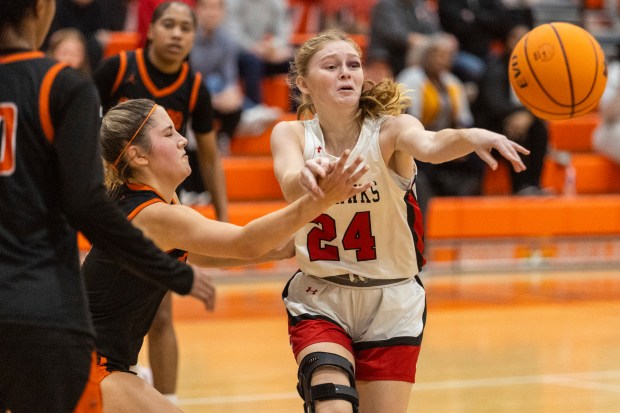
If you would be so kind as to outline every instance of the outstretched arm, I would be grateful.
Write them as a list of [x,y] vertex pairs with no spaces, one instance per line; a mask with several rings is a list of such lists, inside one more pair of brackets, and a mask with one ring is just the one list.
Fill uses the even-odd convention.
[[462,129],[446,129],[436,132],[425,130],[419,121],[409,115],[400,115],[385,122],[380,138],[384,158],[389,159],[395,151],[401,151],[408,154],[421,161],[433,163],[443,163],[474,152],[493,169],[497,169],[497,161],[491,154],[491,150],[497,150],[499,154],[508,160],[517,172],[525,170],[525,166],[522,161],[519,154],[529,154],[529,150],[514,142],[509,140],[506,136],[483,129],[476,128]]
[[176,248],[208,256],[250,259],[256,259],[282,244],[299,229],[332,205],[368,189],[371,183],[356,186],[356,182],[367,172],[367,167],[361,167],[362,159],[359,158],[347,165],[350,152],[346,151],[335,164],[332,171],[321,181],[321,188],[326,196],[316,200],[307,195],[281,209],[254,220],[242,227],[227,223],[210,220],[191,208],[181,205],[170,205],[163,203],[156,203],[148,206],[136,215],[132,222],[144,231],[163,250]]

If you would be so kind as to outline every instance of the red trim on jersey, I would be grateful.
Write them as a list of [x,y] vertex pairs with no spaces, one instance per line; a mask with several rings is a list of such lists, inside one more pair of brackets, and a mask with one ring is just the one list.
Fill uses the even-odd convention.
[[125,51],[122,51],[119,55],[119,67],[115,81],[112,88],[110,92],[110,97],[117,91],[120,86],[126,71],[127,65],[127,55]]
[[49,99],[52,86],[55,79],[59,72],[69,64],[64,63],[57,63],[49,69],[45,75],[40,88],[39,97],[39,115],[44,134],[47,139],[50,143],[53,142],[55,133],[53,127],[49,110]]
[[24,52],[15,53],[0,57],[0,64],[12,63],[14,62],[32,59],[45,57],[45,53],[38,51],[28,51]]
[[421,264],[419,270],[426,264],[426,260],[424,257],[424,241],[423,236],[424,232],[423,219],[421,209],[413,193],[413,190],[410,190],[407,197],[407,201],[411,206],[413,210],[414,215],[413,226],[411,229],[415,235],[416,248],[417,254],[421,255]]
[[144,59],[143,49],[137,49],[135,52],[138,69],[144,85],[154,98],[160,98],[174,93],[186,80],[189,70],[187,62],[182,63],[181,72],[176,81],[172,84],[162,89],[157,88],[157,87],[149,76]]
[[189,111],[191,114],[194,110],[197,100],[199,88],[202,81],[202,76],[198,71],[195,75],[194,83],[193,84],[191,93],[190,98],[189,109]]

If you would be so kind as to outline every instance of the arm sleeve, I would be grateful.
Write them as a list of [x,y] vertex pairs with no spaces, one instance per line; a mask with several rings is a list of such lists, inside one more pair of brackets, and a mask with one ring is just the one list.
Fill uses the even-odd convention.
[[74,70],[63,69],[54,83],[50,99],[50,107],[55,129],[54,147],[58,161],[62,207],[70,224],[85,235],[89,240],[105,253],[114,258],[135,274],[149,279],[180,294],[187,294],[191,289],[193,281],[193,269],[169,257],[143,236],[142,232],[131,225],[124,215],[107,197],[102,183],[103,175],[101,156],[98,139],[99,117],[99,101],[93,84],[85,79],[76,81],[77,74]]
[[210,133],[213,129],[213,111],[210,94],[202,82],[199,88],[198,95],[195,107],[192,113],[192,128],[197,134],[202,133]]

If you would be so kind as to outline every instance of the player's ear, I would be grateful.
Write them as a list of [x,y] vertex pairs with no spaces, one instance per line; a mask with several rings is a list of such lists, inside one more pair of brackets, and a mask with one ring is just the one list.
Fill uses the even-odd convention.
[[134,145],[130,145],[126,152],[129,159],[128,163],[129,161],[130,166],[134,167],[138,167],[148,165],[149,161],[146,155],[139,147]]
[[296,80],[295,81],[296,85],[301,92],[307,94],[309,94],[309,91],[306,80],[301,76],[297,76]]

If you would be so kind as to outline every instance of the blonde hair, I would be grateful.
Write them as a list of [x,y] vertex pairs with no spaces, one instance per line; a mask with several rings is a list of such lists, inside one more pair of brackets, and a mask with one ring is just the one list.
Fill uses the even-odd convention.
[[[151,99],[133,99],[118,104],[109,110],[103,118],[100,133],[100,139],[105,170],[105,184],[109,194],[113,196],[119,187],[126,183],[132,177],[134,172],[129,166],[129,161],[126,155],[119,158],[132,137],[136,135],[131,144],[140,147],[148,153],[152,146],[147,134],[153,123],[153,118],[147,119],[151,110],[155,104]],[[144,126],[139,130],[145,119],[147,120]],[[118,160],[117,166],[113,164]]]
[[[411,103],[411,99],[406,94],[404,87],[391,79],[387,78],[377,83],[365,79],[359,102],[359,109],[356,116],[361,124],[366,117],[376,118],[385,115],[397,115],[405,112]],[[352,45],[362,59],[361,47],[344,32],[340,30],[328,30],[318,34],[303,43],[296,53],[288,75],[288,84],[292,91],[297,90],[296,80],[299,76],[304,77],[308,76],[309,63],[313,56],[329,42],[336,41],[344,41]],[[298,103],[297,118],[301,119],[307,111],[314,116],[316,112],[310,95],[302,93],[294,96]]]

